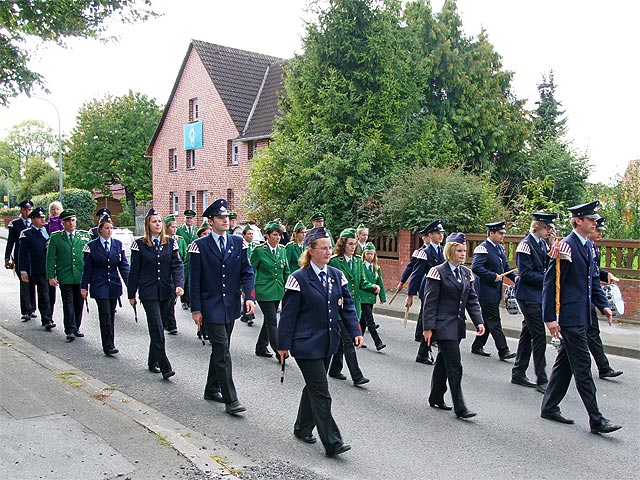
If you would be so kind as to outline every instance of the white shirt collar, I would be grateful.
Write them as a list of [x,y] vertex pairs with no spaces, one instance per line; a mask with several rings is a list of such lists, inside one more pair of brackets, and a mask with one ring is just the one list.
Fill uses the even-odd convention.
[[310,265],[318,277],[320,272],[324,272],[328,275],[327,269],[327,265],[323,265],[325,266],[322,268],[317,267],[311,260]]
[[579,239],[584,247],[588,239],[584,237],[583,237],[575,230],[573,230],[573,231]]

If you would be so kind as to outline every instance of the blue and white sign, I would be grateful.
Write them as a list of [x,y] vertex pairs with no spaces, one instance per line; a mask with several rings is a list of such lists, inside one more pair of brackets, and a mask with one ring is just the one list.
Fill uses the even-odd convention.
[[190,123],[184,125],[184,150],[190,150],[203,148],[203,130],[202,121]]

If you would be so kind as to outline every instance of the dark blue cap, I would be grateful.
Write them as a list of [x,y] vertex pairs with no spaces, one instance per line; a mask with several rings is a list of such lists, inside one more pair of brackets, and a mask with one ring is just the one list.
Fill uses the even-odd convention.
[[100,218],[99,223],[99,224],[108,223],[113,223],[111,217],[107,214],[105,214]]
[[435,220],[431,223],[427,225],[424,229],[419,232],[421,235],[425,235],[432,232],[443,232],[445,231],[444,227],[444,223],[442,220],[438,219],[436,220]]
[[489,223],[485,224],[485,225],[490,232],[499,232],[506,233],[506,222],[504,221],[500,221],[498,222]]
[[322,226],[320,227],[315,227],[308,231],[303,242],[303,246],[307,247],[311,245],[315,240],[323,238],[329,238],[326,228]]
[[596,221],[596,228],[599,230],[605,230],[605,226],[604,224],[606,220],[606,217],[599,217]]
[[579,205],[568,208],[574,218],[577,217],[596,219],[596,220],[601,217],[597,213],[597,209],[601,203],[597,200],[592,202]]
[[101,217],[106,214],[111,216],[111,212],[109,208],[104,207],[99,209],[95,212],[95,216],[100,217]]
[[[28,218],[34,218],[39,217],[44,218],[46,217],[46,213],[44,208],[40,207],[37,207],[31,211],[28,216]],[[25,208],[29,208],[27,207],[22,207]]]
[[17,205],[21,208],[29,208],[27,209],[33,208],[34,203],[30,200],[24,200]]
[[558,216],[558,214],[534,213],[532,215],[534,221],[538,221],[542,222],[546,224],[550,227],[554,228],[553,220],[555,220]]
[[203,213],[203,217],[207,218],[211,218],[217,216],[229,216],[230,212],[228,210],[228,204],[226,200],[221,198],[216,200],[212,203],[205,209]]
[[154,208],[150,208],[147,213],[146,212],[145,218],[149,218],[151,216],[155,215],[159,215],[159,214]]
[[458,243],[464,245],[465,245],[466,241],[466,237],[464,233],[460,232],[452,232],[446,239],[446,243]]

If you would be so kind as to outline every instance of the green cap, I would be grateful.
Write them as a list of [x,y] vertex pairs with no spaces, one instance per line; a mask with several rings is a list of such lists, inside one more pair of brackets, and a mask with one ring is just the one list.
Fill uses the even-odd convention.
[[60,219],[64,221],[65,220],[76,216],[76,211],[73,209],[66,209],[62,211],[59,217],[60,217]]
[[295,224],[294,228],[294,232],[302,228],[305,228],[305,224],[301,221],[299,221]]
[[247,224],[247,226],[246,224],[242,230],[242,234],[244,235],[247,231],[252,229],[251,225],[249,224]]
[[267,234],[271,231],[276,230],[280,231],[280,222],[277,220],[273,220],[265,225],[264,229]]
[[209,228],[211,227],[209,223],[206,221],[205,221],[201,224],[200,228]]
[[367,242],[365,245],[364,250],[371,250],[375,251],[376,250],[374,244],[371,242]]
[[325,219],[325,215],[320,211],[316,211],[311,217],[311,221],[318,220],[323,220]]
[[229,212],[229,215],[228,215],[230,219],[235,219],[233,218],[237,219],[238,216],[236,212]]
[[365,228],[365,225],[361,223],[361,224],[358,225],[356,229],[357,230],[359,230],[367,228],[366,226]]
[[167,225],[171,222],[175,222],[176,220],[174,215],[169,215],[165,217],[163,221],[164,221],[165,225]]
[[194,217],[196,216],[196,212],[195,211],[191,209],[186,209],[188,210],[185,210],[183,215],[186,217]]
[[355,239],[356,237],[356,230],[353,228],[346,228],[340,233],[340,237],[343,238],[348,238]]

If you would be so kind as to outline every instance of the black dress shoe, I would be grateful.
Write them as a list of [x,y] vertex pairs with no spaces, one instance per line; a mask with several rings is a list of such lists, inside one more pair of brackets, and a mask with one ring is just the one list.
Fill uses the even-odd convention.
[[618,430],[622,428],[622,425],[613,424],[607,419],[603,418],[600,424],[595,425],[591,425],[591,433],[611,433]]
[[272,353],[268,351],[263,351],[265,352],[255,352],[255,355],[261,357],[270,358],[274,357]]
[[339,380],[346,380],[347,377],[343,374],[339,372],[337,373],[329,373],[328,376]]
[[74,331],[74,336],[80,338],[84,337],[85,336],[84,333],[80,332],[81,331],[76,331],[75,333]]
[[236,401],[229,403],[228,402],[225,406],[225,412],[233,415],[246,411],[246,409],[237,399]]
[[476,413],[467,409],[461,412],[457,412],[456,415],[459,418],[466,419],[471,418],[476,416]]
[[316,437],[312,434],[306,435],[294,433],[294,436],[299,439],[308,444],[315,444],[317,441]]
[[162,376],[164,380],[168,380],[171,377],[175,375],[175,371],[171,370],[170,371],[163,373]]
[[433,365],[434,363],[431,359],[427,357],[417,356],[416,357],[415,361],[418,363],[426,364],[427,365]]
[[184,310],[188,310],[189,308],[189,307],[186,303],[182,303],[182,309]]
[[451,411],[452,410],[452,406],[448,405],[443,401],[441,402],[429,402],[429,404],[432,408],[436,408],[447,411]]
[[369,383],[370,381],[368,378],[364,377],[360,378],[360,379],[353,381],[353,384],[356,386],[360,386]]
[[544,384],[536,384],[535,389],[539,392],[543,394],[546,392],[547,385],[546,383]]
[[44,325],[44,326],[47,331],[49,331],[57,326],[56,325],[56,324],[52,322],[50,322]]
[[116,347],[108,349],[105,351],[105,355],[111,356],[116,354],[120,352],[119,351]]
[[178,331],[178,330],[174,328],[174,329],[167,330],[169,331],[167,332],[171,335],[177,335]]
[[24,322],[30,321],[32,317],[28,314],[21,316],[21,321]]
[[384,343],[380,343],[376,345],[376,350],[379,351],[387,347],[386,346]]
[[516,357],[516,353],[510,352],[511,351],[507,351],[503,354],[500,354],[499,357],[501,361],[508,360],[506,359],[511,359]]
[[607,370],[599,373],[599,378],[603,379],[606,378],[612,378],[617,377],[623,374],[623,372],[621,371],[617,371],[611,368]]
[[220,403],[224,403],[224,400],[222,395],[221,392],[216,392],[212,394],[209,394],[205,393],[204,395],[204,399],[214,401]]
[[149,366],[148,369],[150,372],[155,373],[161,373],[161,371],[159,367],[157,366]]
[[480,349],[472,349],[471,352],[473,354],[479,355],[481,356],[488,357],[491,355],[490,353],[485,351],[483,348],[478,348]]
[[360,348],[364,348],[364,349],[368,348],[367,345],[363,344]]
[[524,376],[520,377],[512,377],[511,382],[513,384],[531,388],[534,388],[538,385],[535,383],[530,381],[527,376]]
[[66,334],[66,338],[67,342],[73,342],[75,340],[75,336],[74,335],[70,333],[71,334]]
[[348,444],[344,443],[342,444],[331,451],[326,451],[326,456],[330,457],[334,457],[338,455],[342,454],[350,450],[351,450],[351,446]]
[[540,416],[542,418],[558,422],[564,424],[574,424],[574,420],[565,417],[559,412],[542,412]]

